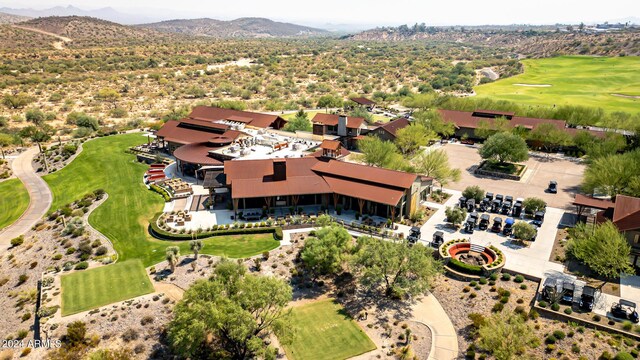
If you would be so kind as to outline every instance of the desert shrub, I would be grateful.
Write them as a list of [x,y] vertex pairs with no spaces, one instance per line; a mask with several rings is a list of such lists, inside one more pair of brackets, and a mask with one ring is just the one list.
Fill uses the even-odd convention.
[[142,318],[140,322],[142,326],[144,326],[150,324],[154,322],[154,318],[151,316],[147,315]]
[[563,340],[566,336],[566,334],[561,330],[555,330],[553,333],[553,335],[556,339],[561,340]]
[[630,321],[627,320],[623,322],[622,328],[627,331],[628,331],[632,330],[633,326],[633,323]]
[[505,281],[509,281],[511,279],[511,275],[507,273],[503,273],[501,277],[501,280]]
[[138,339],[139,335],[137,331],[134,329],[130,328],[124,332],[121,336],[122,340],[126,342],[130,342],[135,340]]
[[29,278],[29,276],[28,275],[23,273],[18,278],[18,285],[20,285],[26,282]]
[[560,307],[559,304],[555,303],[551,305],[551,309],[555,311],[558,311]]
[[77,270],[82,270],[87,269],[89,265],[88,264],[86,261],[82,261],[75,265],[74,269]]
[[612,359],[617,360],[632,360],[634,359],[632,355],[630,353],[624,352],[620,352],[616,354],[616,356]]
[[521,275],[516,275],[514,278],[514,282],[518,283],[522,283],[524,281],[524,277]]
[[572,309],[570,308],[565,308],[564,313],[568,315],[572,314]]
[[12,239],[10,242],[12,247],[15,247],[23,244],[24,242],[24,237],[25,236],[21,235],[17,237]]
[[96,256],[100,256],[105,255],[108,251],[108,250],[106,246],[99,246],[96,250],[95,254]]
[[500,302],[497,302],[492,308],[492,312],[501,312],[504,308],[504,304]]
[[553,335],[548,335],[545,339],[545,343],[548,344],[555,344],[557,340],[555,336]]

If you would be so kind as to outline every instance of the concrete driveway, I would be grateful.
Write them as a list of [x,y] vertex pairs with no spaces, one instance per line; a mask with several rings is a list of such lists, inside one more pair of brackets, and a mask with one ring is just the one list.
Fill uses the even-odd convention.
[[[446,188],[462,191],[468,186],[477,185],[490,192],[497,194],[510,195],[515,198],[538,197],[546,201],[548,206],[563,209],[574,209],[572,202],[581,182],[585,166],[575,161],[542,155],[536,153],[530,155],[530,159],[526,162],[527,170],[521,180],[517,181],[476,176],[472,172],[481,161],[477,146],[457,144],[447,144],[442,147],[447,153],[452,166],[462,170],[462,178],[460,182],[448,184]],[[550,180],[557,180],[559,190],[557,194],[550,194],[545,192]]]

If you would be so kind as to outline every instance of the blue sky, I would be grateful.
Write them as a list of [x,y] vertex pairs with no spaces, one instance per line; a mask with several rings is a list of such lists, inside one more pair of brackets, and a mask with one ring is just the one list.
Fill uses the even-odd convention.
[[207,1],[185,0],[176,1],[160,0],[85,0],[81,1],[67,0],[0,0],[0,7],[4,6],[18,8],[45,8],[59,5],[63,6],[72,5],[85,9],[92,9],[109,6],[126,13],[145,14],[154,17],[188,18],[199,17],[208,17],[222,19],[230,19],[246,16],[256,16],[301,23],[366,24],[393,25],[420,22],[436,25],[513,24],[542,24],[590,22],[640,17],[640,0],[526,0],[435,0],[356,0],[329,0],[315,1],[293,0],[237,0],[227,1],[213,0]]

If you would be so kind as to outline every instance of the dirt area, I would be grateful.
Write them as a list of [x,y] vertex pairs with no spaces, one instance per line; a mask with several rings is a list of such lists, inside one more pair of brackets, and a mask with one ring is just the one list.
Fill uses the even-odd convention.
[[[526,162],[527,168],[521,181],[516,181],[477,176],[472,173],[480,163],[481,159],[475,146],[470,146],[454,144],[446,144],[443,148],[447,153],[454,167],[460,168],[462,172],[462,178],[460,182],[448,184],[448,188],[461,191],[468,186],[477,185],[495,194],[511,195],[515,198],[538,197],[547,202],[548,206],[564,209],[574,210],[572,202],[581,182],[585,166],[577,161],[556,158],[543,155],[534,155]],[[557,194],[551,194],[545,192],[551,179],[557,181],[559,190]]]
[[[494,286],[490,280],[486,284],[472,283],[453,279],[442,275],[438,280],[433,292],[451,319],[458,332],[458,340],[461,353],[465,354],[470,345],[474,344],[472,321],[467,317],[472,313],[479,313],[486,317],[491,316],[494,305],[500,303],[502,289],[509,291],[508,301],[504,305],[504,311],[512,311],[528,314],[533,303],[537,286],[536,282],[525,280],[521,283],[516,283],[513,276],[508,280],[496,279]],[[605,350],[614,355],[621,350],[630,351],[637,345],[637,341],[572,324],[561,322],[541,316],[532,315],[527,321],[532,327],[536,336],[540,341],[536,347],[528,347],[526,353],[519,358],[546,359],[576,359],[580,356],[590,359],[597,359]],[[545,343],[545,338],[557,330],[562,331],[565,337],[550,346]]]

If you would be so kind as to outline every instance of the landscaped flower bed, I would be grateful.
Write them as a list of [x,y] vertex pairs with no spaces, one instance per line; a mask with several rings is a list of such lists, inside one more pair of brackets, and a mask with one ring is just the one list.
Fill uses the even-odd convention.
[[471,249],[471,245],[469,241],[465,239],[456,239],[447,242],[440,246],[439,252],[445,263],[445,268],[458,272],[471,275],[478,276],[491,273],[503,267],[505,262],[504,254],[498,249],[493,246],[485,247],[483,251],[479,255],[485,263],[483,265],[471,264],[465,262],[458,259],[461,254],[468,254]]

